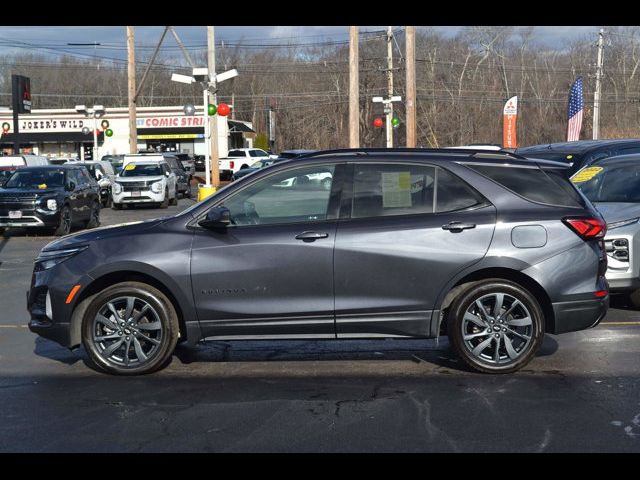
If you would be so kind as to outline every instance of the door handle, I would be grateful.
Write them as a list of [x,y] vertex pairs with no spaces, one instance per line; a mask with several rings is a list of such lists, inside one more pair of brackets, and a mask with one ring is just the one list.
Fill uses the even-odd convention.
[[442,229],[444,230],[448,230],[452,232],[461,232],[462,230],[475,228],[476,224],[457,222],[453,221],[455,222],[449,222],[448,224],[442,225]]
[[314,241],[317,239],[326,238],[328,237],[328,233],[324,233],[309,231],[296,235],[295,239],[306,241],[304,242],[309,242]]

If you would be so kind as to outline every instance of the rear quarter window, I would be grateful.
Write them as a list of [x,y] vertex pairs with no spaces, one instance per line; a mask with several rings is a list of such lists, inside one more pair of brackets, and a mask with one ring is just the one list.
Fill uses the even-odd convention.
[[562,171],[558,171],[551,169],[544,170],[539,168],[492,165],[480,165],[466,164],[467,167],[481,174],[527,200],[537,203],[573,207],[585,207],[581,196]]

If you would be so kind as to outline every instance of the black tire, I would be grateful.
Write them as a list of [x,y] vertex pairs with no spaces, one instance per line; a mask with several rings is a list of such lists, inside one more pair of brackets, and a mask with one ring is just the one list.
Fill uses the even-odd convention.
[[72,218],[71,211],[68,205],[64,204],[60,212],[60,219],[59,223],[57,227],[54,231],[54,235],[58,236],[62,236],[67,235],[71,232]]
[[[101,370],[111,374],[124,375],[138,375],[151,373],[165,366],[173,353],[179,337],[179,324],[175,309],[167,297],[160,291],[150,285],[138,282],[123,282],[108,287],[88,300],[89,304],[82,320],[82,343],[87,352],[92,365]],[[109,310],[106,303],[111,302],[119,315],[122,311],[117,305],[126,305],[126,300],[122,300],[123,297],[135,297],[139,308],[145,302],[151,307],[133,326],[124,325],[120,331],[110,328],[106,324],[95,320],[99,312]],[[99,336],[107,336],[118,337],[101,343],[95,339],[94,333]],[[119,341],[120,345],[110,354],[102,354]],[[140,360],[137,347],[145,354],[151,354],[144,360]],[[138,329],[140,325],[159,326],[159,329]],[[114,315],[110,314],[107,318],[113,327]],[[131,312],[132,317],[136,315],[136,311]],[[125,366],[125,350],[127,361]],[[119,321],[126,320],[118,317]],[[124,345],[129,344],[126,350]],[[150,343],[153,339],[156,343]]]
[[90,214],[90,218],[85,223],[85,228],[89,229],[96,228],[100,226],[100,204],[97,200],[93,202]]
[[6,229],[4,227],[0,227],[0,236],[4,236],[4,234]]
[[115,203],[112,203],[111,208],[114,210],[121,210],[123,206],[122,204],[113,202]]
[[175,196],[171,199],[169,201],[169,205],[175,206],[178,205],[178,193],[176,189],[175,194]]
[[112,204],[112,198],[109,194],[103,204],[104,209],[105,208],[110,208]]
[[[511,373],[517,371],[531,361],[541,344],[544,336],[544,315],[538,302],[530,292],[516,283],[501,279],[486,279],[463,291],[452,303],[447,314],[448,336],[453,349],[459,358],[472,369],[484,373]],[[503,306],[497,316],[495,310],[499,294],[503,295]],[[465,318],[465,312],[479,320],[478,324]],[[477,305],[476,300],[480,300],[484,310],[484,316]],[[493,317],[488,315],[485,302],[489,302],[488,306]],[[486,358],[488,348],[493,358]],[[511,313],[502,317],[512,306]],[[475,315],[467,310],[478,310]],[[491,308],[491,299],[495,294],[494,301]],[[497,363],[495,346],[497,341]],[[516,299],[521,305],[515,304]],[[525,323],[530,319],[530,325]]]
[[168,208],[169,202],[169,194],[168,189],[166,189],[163,201],[160,204],[160,208],[164,209]]

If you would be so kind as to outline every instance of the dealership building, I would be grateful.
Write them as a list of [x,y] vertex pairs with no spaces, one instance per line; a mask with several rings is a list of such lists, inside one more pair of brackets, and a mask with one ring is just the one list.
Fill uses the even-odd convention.
[[[93,131],[94,119],[88,118],[72,109],[42,109],[19,115],[19,139],[21,152],[55,157],[60,156],[75,156],[82,159],[91,159],[94,140]],[[136,114],[138,151],[154,150],[158,151],[181,152],[197,155],[205,155],[204,128],[204,120],[202,107],[196,107],[196,115],[186,116],[182,105],[173,107],[139,107]],[[129,116],[127,107],[105,108],[105,115],[95,121],[98,129],[98,158],[108,154],[120,154],[129,153]],[[218,116],[218,135],[219,157],[226,157],[230,148],[252,147],[255,136],[251,123]],[[14,133],[12,111],[0,111],[0,123],[3,127],[0,139],[0,147],[4,155],[13,154]],[[113,131],[112,136],[107,137],[101,125],[104,119],[108,121],[108,128]],[[89,134],[83,133],[83,127],[88,127]]]

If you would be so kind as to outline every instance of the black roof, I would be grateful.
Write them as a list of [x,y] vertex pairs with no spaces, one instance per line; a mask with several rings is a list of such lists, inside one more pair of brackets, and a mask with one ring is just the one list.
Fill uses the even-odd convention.
[[525,147],[516,148],[515,153],[520,154],[527,154],[537,152],[547,152],[570,153],[580,154],[594,149],[616,145],[634,144],[635,143],[640,144],[640,139],[605,139],[603,140],[582,140],[570,142],[562,142],[547,144],[542,144]]

